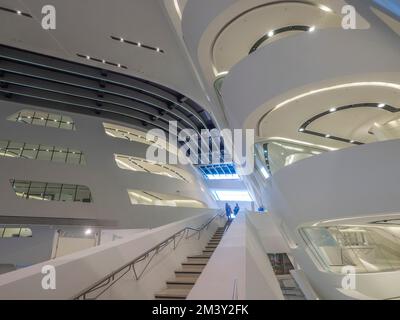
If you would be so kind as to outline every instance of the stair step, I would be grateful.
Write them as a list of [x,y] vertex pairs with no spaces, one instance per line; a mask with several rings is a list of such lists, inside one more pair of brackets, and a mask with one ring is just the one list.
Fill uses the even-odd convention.
[[206,248],[214,249],[218,247],[218,244],[213,244],[209,245],[206,245],[205,249]]
[[175,274],[177,278],[184,277],[192,276],[196,276],[198,277],[201,273],[201,271],[184,271],[178,270],[174,272],[176,273]]
[[180,271],[187,271],[192,272],[192,271],[196,272],[200,272],[204,269],[205,265],[182,265],[181,269],[177,270]]
[[185,262],[181,264],[184,266],[204,266],[208,263],[207,262],[199,261],[194,261],[196,262],[190,261],[192,262]]
[[207,258],[187,258],[186,264],[187,263],[202,263],[207,264],[209,260],[208,256]]
[[204,248],[203,253],[212,253],[216,250],[214,249],[205,249]]
[[182,300],[186,299],[186,298],[189,293],[191,289],[187,288],[189,289],[165,289],[161,291],[156,293],[155,296],[156,299],[175,299]]
[[199,254],[201,255],[189,256],[188,255],[188,259],[209,259],[211,255],[209,254],[205,255],[203,254]]
[[193,287],[198,278],[199,277],[176,277],[176,278],[168,280],[167,283],[167,289],[189,289]]

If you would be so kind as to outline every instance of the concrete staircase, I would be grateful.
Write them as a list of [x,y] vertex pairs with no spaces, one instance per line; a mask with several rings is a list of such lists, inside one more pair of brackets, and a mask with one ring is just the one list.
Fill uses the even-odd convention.
[[287,274],[283,275],[277,275],[277,278],[279,282],[285,300],[306,300],[306,299],[303,293],[292,276],[291,274]]
[[201,255],[188,256],[186,262],[182,263],[181,268],[175,271],[175,277],[166,282],[166,289],[160,291],[155,294],[155,299],[166,300],[184,300],[187,296],[195,284],[202,271],[208,262],[211,256],[217,247],[224,233],[225,228],[223,227],[217,229],[215,233],[204,249]]

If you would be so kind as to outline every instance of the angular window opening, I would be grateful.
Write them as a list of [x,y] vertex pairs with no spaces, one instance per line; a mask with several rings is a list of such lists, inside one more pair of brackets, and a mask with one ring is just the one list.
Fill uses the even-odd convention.
[[36,160],[41,160],[71,164],[75,164],[84,165],[86,164],[85,158],[82,152],[78,150],[60,147],[43,145],[39,144],[32,144],[21,142],[16,142],[8,140],[0,140],[0,157],[22,158]]
[[88,187],[80,185],[65,184],[57,183],[38,182],[34,181],[13,180],[9,180],[14,190],[17,197],[25,199],[30,199],[46,201],[53,201],[76,202],[84,202],[88,203],[93,202],[90,190]]
[[10,121],[17,122],[34,125],[49,127],[64,129],[69,130],[76,130],[75,125],[71,117],[57,114],[53,114],[45,112],[40,111],[28,110],[23,110],[14,114],[6,119]]
[[5,227],[0,227],[0,238],[20,238],[31,237],[33,236],[32,231],[30,228],[20,227],[9,227],[3,226]]
[[175,195],[171,194],[163,194],[151,191],[135,190],[128,190],[129,197],[132,205],[142,205],[165,206],[177,207],[200,208],[206,208],[206,206],[203,202],[193,199],[185,197]]
[[190,182],[191,180],[187,172],[175,166],[169,165],[147,160],[143,158],[127,156],[125,155],[115,154],[115,160],[119,168],[126,170],[141,172],[145,172],[158,175],[161,175],[185,181],[186,182]]

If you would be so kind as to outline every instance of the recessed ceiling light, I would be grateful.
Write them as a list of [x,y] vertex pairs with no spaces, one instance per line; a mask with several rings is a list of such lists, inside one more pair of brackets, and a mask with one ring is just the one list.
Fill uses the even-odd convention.
[[156,48],[156,51],[159,52],[160,52],[160,48]]
[[120,38],[120,42],[124,42],[124,39],[122,38]]
[[139,46],[137,47],[141,47],[141,43],[139,41],[137,45]]
[[332,108],[328,111],[332,113],[333,112],[337,111],[337,109],[336,108]]
[[86,229],[85,231],[85,235],[89,235],[92,234],[92,229],[88,228],[90,229]]
[[352,140],[349,142],[353,144],[353,143],[356,141]]
[[384,108],[386,105],[387,104],[381,103],[379,105],[378,103],[378,108]]
[[327,138],[330,138],[331,136],[332,135],[328,134],[324,136]]
[[20,15],[23,13],[19,10],[16,10],[16,12],[19,16]]
[[314,26],[312,26],[309,28],[309,32],[314,32],[316,29],[316,27]]
[[305,129],[304,128],[300,128],[299,131],[300,132],[304,132]]
[[89,57],[87,54],[86,59],[90,60],[90,55]]
[[274,35],[274,31],[272,30],[268,32],[268,37],[272,37]]

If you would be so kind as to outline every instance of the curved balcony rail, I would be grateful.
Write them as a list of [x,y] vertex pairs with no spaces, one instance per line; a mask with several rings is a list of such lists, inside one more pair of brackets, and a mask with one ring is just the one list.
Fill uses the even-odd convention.
[[[177,248],[183,239],[190,239],[197,235],[197,240],[200,240],[202,231],[207,230],[211,223],[218,218],[222,219],[226,216],[220,209],[220,211],[199,228],[187,227],[180,230],[148,250],[128,263],[116,270],[112,272],[83,291],[73,298],[75,300],[95,300],[103,294],[117,282],[131,271],[133,272],[135,281],[140,279],[154,258],[156,256],[171,244],[174,251]],[[141,262],[145,262],[144,267],[139,271],[136,265]],[[90,294],[94,294],[91,297]]]

